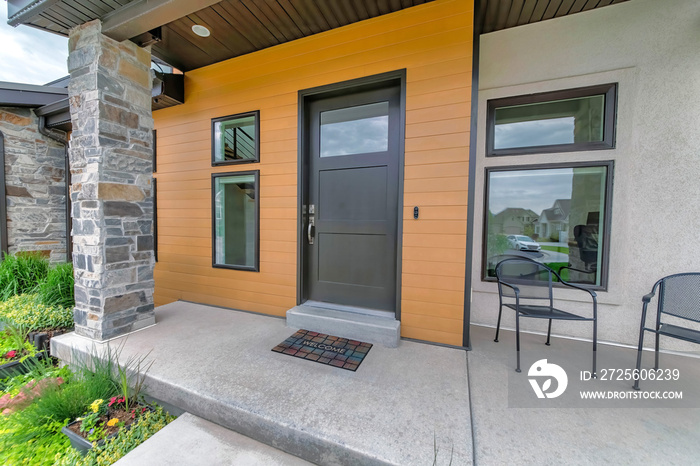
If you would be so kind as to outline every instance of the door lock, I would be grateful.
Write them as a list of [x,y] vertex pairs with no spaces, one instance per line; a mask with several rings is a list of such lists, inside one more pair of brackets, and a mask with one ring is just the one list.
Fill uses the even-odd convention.
[[315,211],[315,207],[313,204],[309,206],[309,212],[308,225],[307,234],[308,244],[313,245],[315,237],[315,222],[314,217]]

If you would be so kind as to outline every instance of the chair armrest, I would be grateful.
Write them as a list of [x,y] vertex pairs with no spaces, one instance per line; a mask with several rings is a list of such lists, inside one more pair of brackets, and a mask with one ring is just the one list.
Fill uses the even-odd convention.
[[643,303],[650,303],[651,299],[655,296],[655,293],[652,292],[648,294],[643,296],[642,299]]
[[563,285],[589,293],[591,297],[595,300],[596,300],[597,296],[596,292],[587,288],[574,284],[568,282],[560,279],[560,283],[564,284]]
[[520,291],[518,287],[516,285],[510,284],[504,281],[500,280],[498,280],[498,283],[509,287],[509,288],[513,289],[516,295],[519,295]]

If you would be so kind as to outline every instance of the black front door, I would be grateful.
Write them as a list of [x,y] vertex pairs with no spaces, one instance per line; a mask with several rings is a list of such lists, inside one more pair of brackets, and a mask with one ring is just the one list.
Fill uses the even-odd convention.
[[396,312],[398,189],[399,183],[400,88],[392,86],[315,100],[308,103],[306,129],[308,174],[307,211],[304,233],[306,300]]

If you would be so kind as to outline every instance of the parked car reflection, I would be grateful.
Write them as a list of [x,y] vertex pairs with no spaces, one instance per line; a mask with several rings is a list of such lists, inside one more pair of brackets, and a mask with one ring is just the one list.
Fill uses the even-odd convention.
[[541,247],[537,242],[528,236],[522,235],[508,235],[507,238],[510,248],[523,251],[540,251]]

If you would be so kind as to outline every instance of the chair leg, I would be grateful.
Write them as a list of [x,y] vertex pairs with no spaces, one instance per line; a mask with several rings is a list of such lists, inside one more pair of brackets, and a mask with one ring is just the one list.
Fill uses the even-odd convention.
[[521,372],[520,363],[520,344],[519,323],[519,314],[516,310],[516,351],[517,363],[516,372]]
[[659,366],[659,349],[660,337],[659,333],[656,333],[655,344],[655,370],[658,370]]
[[597,319],[593,319],[593,351],[592,374],[592,378],[597,379],[597,369],[596,365],[597,361]]
[[494,342],[498,342],[499,333],[501,320],[502,312],[502,306],[499,306],[499,313],[497,323],[496,333],[495,337]]
[[[638,350],[636,368],[636,373],[638,374],[640,373],[642,356],[643,347],[644,329],[642,324],[642,328],[640,330],[640,334],[638,346]],[[639,376],[635,381],[633,388],[635,390],[639,390]]]
[[552,319],[549,319],[548,327],[547,340],[545,344],[546,346],[550,346],[550,340],[552,324]]

